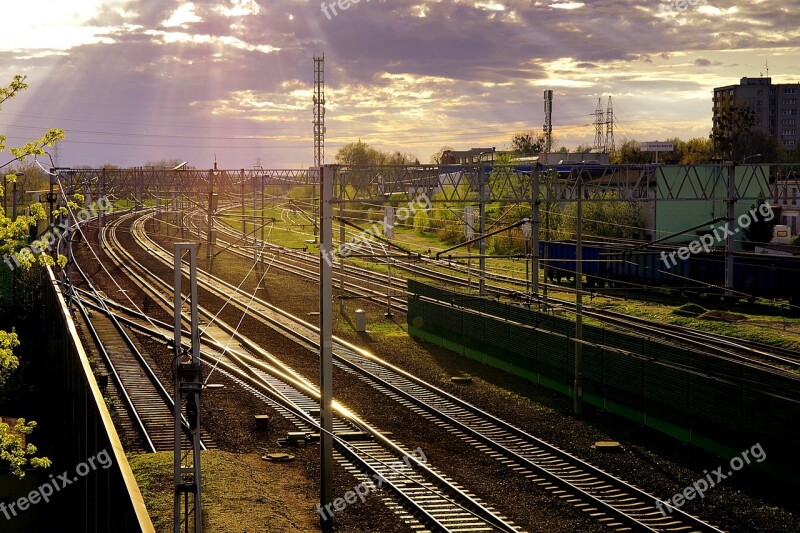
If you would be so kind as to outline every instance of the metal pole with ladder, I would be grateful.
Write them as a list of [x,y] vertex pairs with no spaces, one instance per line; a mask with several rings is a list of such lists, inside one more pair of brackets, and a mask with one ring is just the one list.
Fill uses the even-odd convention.
[[[174,492],[173,533],[180,533],[182,524],[184,533],[192,532],[202,533],[202,513],[200,453],[201,448],[200,435],[200,395],[202,391],[202,377],[199,354],[198,292],[196,275],[198,245],[194,243],[176,243],[174,250],[174,359],[173,363],[174,383]],[[182,292],[182,255],[188,251],[189,256],[191,347],[188,353],[184,351],[181,344]],[[182,422],[181,411],[183,404],[186,410],[186,418],[189,424],[188,445],[184,448],[184,430]]]

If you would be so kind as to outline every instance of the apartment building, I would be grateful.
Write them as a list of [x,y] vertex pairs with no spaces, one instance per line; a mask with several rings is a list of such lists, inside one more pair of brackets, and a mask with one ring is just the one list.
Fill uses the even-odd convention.
[[790,84],[772,84],[772,78],[768,77],[751,78],[742,77],[739,85],[733,85],[715,88],[713,100],[713,124],[716,129],[721,114],[726,108],[734,104],[747,107],[754,111],[757,126],[768,132],[787,150],[792,150],[800,145],[800,126],[798,112],[798,99],[800,99],[800,83]]

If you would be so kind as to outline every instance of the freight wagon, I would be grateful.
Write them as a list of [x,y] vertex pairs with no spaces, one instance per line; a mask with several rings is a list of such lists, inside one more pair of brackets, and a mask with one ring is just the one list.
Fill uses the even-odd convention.
[[[670,261],[668,255],[672,248],[645,249],[633,250],[616,243],[584,242],[582,246],[582,268],[587,287],[602,287],[606,285],[636,288],[642,287],[673,288],[689,293],[723,293],[725,282],[725,257],[723,252],[714,251],[707,253],[694,254],[683,260]],[[793,257],[738,252],[734,252],[733,288],[737,296],[751,300],[760,297],[771,299],[786,299],[793,303],[800,303],[800,257]],[[540,244],[540,257],[547,257],[549,281],[574,280],[576,268],[576,246],[574,241],[551,241]]]

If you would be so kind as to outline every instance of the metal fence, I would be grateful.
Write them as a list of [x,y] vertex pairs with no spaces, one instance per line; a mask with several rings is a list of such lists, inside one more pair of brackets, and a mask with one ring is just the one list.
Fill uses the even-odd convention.
[[100,468],[78,479],[58,496],[70,500],[69,505],[60,507],[69,509],[69,514],[62,517],[69,530],[88,532],[153,532],[153,526],[102,395],[95,380],[88,359],[52,270],[48,269],[42,286],[44,301],[43,333],[50,339],[50,353],[42,355],[51,361],[53,375],[58,377],[61,390],[53,390],[53,419],[61,421],[61,460],[63,468],[72,468],[105,451],[114,463],[108,468]]

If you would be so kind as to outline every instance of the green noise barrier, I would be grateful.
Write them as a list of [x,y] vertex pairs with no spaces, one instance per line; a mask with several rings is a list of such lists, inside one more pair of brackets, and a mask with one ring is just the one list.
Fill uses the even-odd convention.
[[[800,379],[787,372],[774,372],[737,363],[651,338],[597,326],[583,324],[583,386],[585,403],[622,416],[725,457],[736,455],[745,446],[758,442],[774,442],[776,447],[787,448],[787,455],[797,454],[800,441]],[[456,352],[468,358],[513,374],[572,397],[574,380],[575,322],[567,318],[517,305],[457,292],[409,280],[408,323],[409,334]],[[766,461],[760,466],[777,471],[775,462]]]

